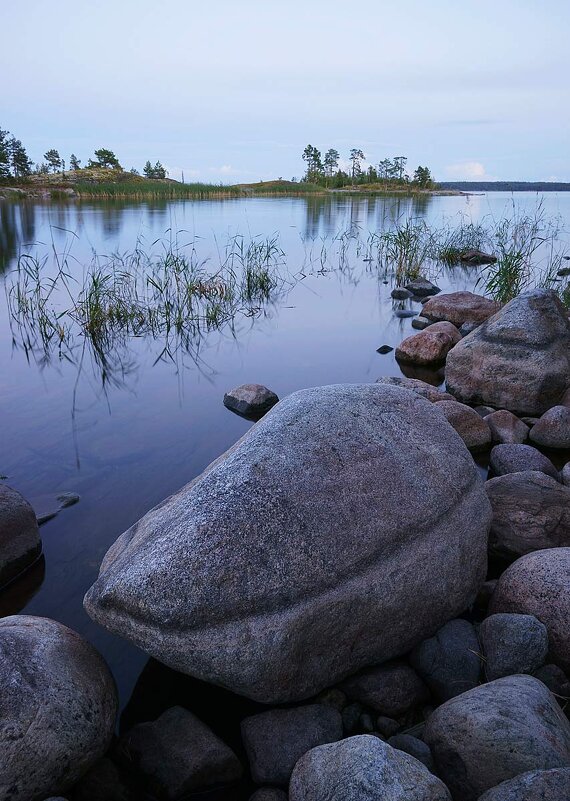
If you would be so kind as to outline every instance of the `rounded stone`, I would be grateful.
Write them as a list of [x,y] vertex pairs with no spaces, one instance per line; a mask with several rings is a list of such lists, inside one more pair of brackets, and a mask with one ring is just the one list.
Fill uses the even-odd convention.
[[259,384],[244,384],[226,393],[223,400],[224,406],[239,415],[248,418],[258,420],[275,405],[279,400],[278,396],[266,387]]
[[39,557],[42,547],[35,512],[31,506],[20,493],[4,484],[0,483],[0,588],[7,584],[14,579],[34,562]]
[[530,429],[523,421],[507,410],[499,410],[493,412],[485,417],[485,419],[490,428],[493,442],[500,443],[524,443],[528,437]]
[[570,408],[563,406],[554,406],[544,413],[535,425],[531,428],[530,438],[532,442],[542,447],[557,449],[570,449]]
[[533,446],[521,444],[501,444],[493,447],[490,454],[489,466],[492,473],[497,476],[528,471],[539,471],[557,480],[559,476],[557,469],[551,461]]
[[570,767],[545,770],[529,771],[506,781],[489,790],[480,797],[477,801],[567,801],[570,797]]
[[452,293],[439,295],[431,299],[423,306],[422,315],[434,321],[448,321],[458,328],[467,323],[481,324],[500,309],[500,304],[485,297],[466,291],[460,291]]
[[482,450],[490,446],[491,442],[491,432],[486,420],[469,407],[454,400],[443,400],[436,403],[437,408],[441,410],[450,424],[457,432],[463,440],[465,444],[470,451],[477,451]]
[[479,628],[479,636],[485,658],[485,671],[487,679],[491,680],[514,674],[533,673],[543,665],[548,652],[548,636],[546,628],[537,618],[532,615],[497,613],[486,618]]
[[449,351],[453,346],[453,341],[450,335],[443,331],[434,331],[434,325],[404,339],[396,349],[395,356],[398,361],[420,365],[434,365],[441,364]]

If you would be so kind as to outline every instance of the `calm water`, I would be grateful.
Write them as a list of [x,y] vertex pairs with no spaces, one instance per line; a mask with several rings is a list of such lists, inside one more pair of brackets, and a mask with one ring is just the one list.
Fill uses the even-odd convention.
[[[233,234],[270,236],[277,232],[291,275],[303,275],[283,300],[255,319],[239,318],[235,337],[227,331],[212,332],[201,344],[199,365],[188,356],[175,363],[156,361],[161,344],[140,340],[130,343],[127,367],[103,388],[100,373],[88,358],[81,367],[57,358],[43,365],[13,346],[3,289],[0,293],[0,414],[1,426],[0,475],[30,500],[68,490],[81,494],[81,501],[41,527],[45,562],[0,596],[0,614],[22,612],[55,618],[85,635],[105,655],[117,680],[123,705],[127,704],[140,677],[134,698],[143,693],[146,705],[165,681],[157,666],[150,664],[143,653],[90,622],[82,607],[82,596],[95,578],[102,557],[110,544],[145,512],[201,472],[205,466],[239,438],[251,424],[228,412],[222,405],[223,391],[245,382],[262,382],[282,396],[300,388],[329,383],[373,381],[379,376],[401,374],[392,354],[383,357],[375,352],[381,344],[397,345],[411,330],[411,320],[395,318],[390,289],[354,249],[344,270],[320,271],[320,253],[326,247],[329,268],[338,262],[338,244],[331,240],[336,233],[358,225],[363,234],[384,228],[396,217],[425,217],[436,223],[465,216],[476,221],[490,214],[497,220],[512,211],[512,196],[499,193],[480,196],[426,198],[419,204],[406,199],[332,197],[228,200],[153,204],[91,203],[0,205],[0,259],[6,284],[20,252],[50,257],[50,252],[69,252],[71,269],[81,275],[92,254],[132,250],[138,240],[147,246],[170,231],[182,231],[180,242],[197,238],[199,255],[215,262],[219,247]],[[458,268],[435,278],[442,289],[473,289],[478,275],[474,270]],[[545,195],[546,210],[570,223],[570,193]],[[533,211],[538,200],[535,195],[518,194],[514,202]]]

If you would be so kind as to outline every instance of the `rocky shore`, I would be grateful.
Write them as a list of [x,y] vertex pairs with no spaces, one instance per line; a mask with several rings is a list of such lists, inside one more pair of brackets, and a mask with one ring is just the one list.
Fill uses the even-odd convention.
[[[247,799],[257,801],[561,801],[570,796],[570,461],[570,321],[553,291],[529,291],[503,306],[470,292],[443,294],[426,281],[407,291],[428,297],[422,308],[422,329],[400,342],[395,355],[402,366],[438,371],[445,376],[446,391],[416,378],[393,377],[366,384],[343,384],[302,390],[279,400],[268,388],[247,384],[225,393],[224,405],[257,423],[204,472],[122,534],[104,557],[98,579],[85,595],[85,610],[97,624],[133,643],[172,671],[220,688],[226,703],[239,709],[235,739],[204,720],[197,694],[116,731],[117,691],[102,656],[80,636],[56,621],[22,615],[0,619],[0,801]],[[38,558],[42,544],[34,511],[17,492],[0,484],[0,585],[11,583]],[[484,453],[487,474],[478,464]]]

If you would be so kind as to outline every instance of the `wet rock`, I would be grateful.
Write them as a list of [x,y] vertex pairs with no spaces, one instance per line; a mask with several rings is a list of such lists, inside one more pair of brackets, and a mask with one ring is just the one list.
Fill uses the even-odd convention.
[[391,346],[387,345],[381,345],[377,350],[378,353],[382,355],[389,353],[395,349]]
[[413,708],[429,701],[429,691],[414,669],[405,662],[398,660],[375,667],[370,668],[348,679],[343,683],[342,688],[349,698],[371,708],[376,712],[389,717],[399,717]]
[[459,331],[452,323],[445,321],[433,323],[430,324],[430,332],[441,332],[445,333],[451,337],[453,345],[457,344],[463,338]]
[[490,605],[490,613],[504,612],[534,615],[547,627],[549,641],[549,658],[566,671],[570,671],[570,630],[568,623],[570,616],[570,548],[555,548],[530,553],[517,560],[501,575]]
[[435,764],[429,746],[424,742],[418,738],[408,734],[398,734],[388,739],[388,744],[397,749],[406,753],[422,762],[429,771],[435,773]]
[[534,447],[522,444],[501,444],[491,448],[489,469],[497,476],[529,471],[538,471],[558,480],[558,472],[550,460]]
[[454,400],[444,400],[436,403],[437,408],[441,410],[450,424],[455,429],[470,451],[480,451],[490,446],[491,442],[491,431],[485,420],[478,415],[474,410],[467,406]]
[[405,300],[411,298],[413,294],[410,290],[400,287],[396,287],[391,292],[391,297],[398,300]]
[[272,408],[279,400],[278,396],[266,387],[259,384],[245,384],[239,386],[225,394],[223,400],[224,406],[239,415],[251,419],[258,420]]
[[424,737],[434,756],[438,772],[451,791],[453,797],[465,801],[475,801],[482,793],[504,781],[527,771],[570,766],[570,724],[543,683],[530,676],[517,675],[505,677],[477,687],[450,700],[435,710],[427,722]]
[[314,704],[290,709],[276,709],[261,713],[245,719],[242,723],[242,737],[248,758],[253,781],[258,784],[287,785],[294,767],[299,758],[313,747],[342,739],[343,733],[341,714],[330,707]]
[[397,750],[374,736],[363,735],[349,738],[337,743],[320,746],[310,751],[301,758],[294,769],[289,790],[289,801],[380,801],[452,801],[446,786],[420,762],[403,751]]
[[469,605],[484,579],[490,509],[478,471],[462,442],[434,406],[413,393],[378,383],[313,388],[290,395],[197,479],[150,512],[114,543],[103,562],[100,577],[85,598],[88,614],[114,632],[123,635],[171,667],[269,704],[306,698],[369,664],[378,664],[408,651],[415,643]]
[[123,765],[143,780],[149,791],[159,799],[175,800],[191,792],[221,784],[231,784],[242,776],[242,768],[234,752],[213,733],[210,728],[183,707],[172,707],[154,721],[138,724],[120,738],[117,751]]
[[448,390],[461,401],[472,404],[486,404],[522,415],[539,415],[558,402],[570,382],[570,325],[563,306],[552,291],[537,290],[522,294],[510,302],[500,311],[455,346],[446,363],[446,381]]
[[565,707],[570,698],[570,681],[562,669],[556,665],[552,664],[548,664],[541,667],[534,673],[535,677],[544,683],[557,699],[560,705]]
[[6,585],[33,564],[40,555],[42,547],[35,515],[32,507],[17,491],[0,482],[0,588]]
[[477,686],[479,680],[481,665],[479,642],[474,628],[467,620],[456,619],[447,623],[432,637],[425,640],[413,649],[410,654],[410,662],[437,698],[443,702]]
[[442,331],[434,331],[432,325],[428,329],[412,335],[403,340],[397,348],[395,354],[398,361],[422,365],[440,364],[444,361],[447,354],[453,346],[453,341],[449,334]]
[[526,471],[503,475],[487,481],[485,487],[493,510],[489,546],[492,551],[508,556],[518,556],[546,548],[557,548],[563,546],[570,546],[570,488],[566,487],[551,477],[539,471]]
[[459,328],[466,323],[480,324],[497,312],[500,308],[500,304],[480,295],[465,291],[455,292],[456,293],[443,294],[431,299],[423,306],[422,315],[434,321],[449,321]]
[[80,499],[80,495],[76,493],[72,492],[62,492],[56,496],[61,508],[67,508],[78,503]]
[[461,255],[460,259],[462,262],[471,266],[476,266],[496,263],[497,259],[495,256],[476,249],[465,250]]
[[562,482],[565,486],[570,486],[570,462],[567,462],[564,466],[561,472],[561,476]]
[[453,400],[452,396],[429,383],[416,379],[399,376],[397,377],[382,377],[377,379],[376,383],[381,384],[385,384],[410,390],[431,402],[435,402],[441,400]]
[[485,671],[488,681],[514,674],[532,674],[544,664],[548,651],[548,636],[546,627],[533,615],[499,613],[487,617],[482,623],[479,629],[479,636],[485,657]]
[[542,447],[566,449],[570,448],[570,408],[563,406],[554,406],[542,415],[538,421],[531,429],[530,438],[532,442]]
[[554,768],[549,770],[530,771],[508,780],[489,790],[480,797],[477,801],[562,801],[570,798],[570,768]]
[[404,319],[417,316],[417,311],[408,309],[397,309],[394,311],[394,315],[399,318]]
[[51,494],[42,495],[30,498],[30,503],[34,510],[38,525],[42,525],[57,516],[59,512],[79,502],[80,498],[78,494],[70,492],[65,492],[57,495]]
[[420,277],[418,279],[408,282],[405,286],[414,296],[421,297],[425,297],[437,294],[442,290],[429,280]]
[[136,797],[127,786],[119,769],[109,758],[104,758],[91,767],[74,787],[72,793],[72,801],[136,801]]
[[381,715],[376,718],[376,730],[384,737],[391,737],[397,733],[400,729],[401,725],[398,721],[386,716]]
[[419,330],[423,330],[429,326],[433,324],[433,322],[422,316],[417,316],[412,321],[412,328]]
[[95,649],[72,630],[52,620],[23,615],[0,619],[0,752],[2,756],[0,775],[0,796],[11,801],[25,801],[65,792],[107,751],[113,734],[117,709],[117,696],[114,682],[105,662]]
[[287,793],[280,789],[276,788],[262,788],[258,790],[251,796],[249,801],[288,801]]
[[492,441],[497,443],[520,444],[525,442],[529,434],[529,427],[517,417],[507,410],[498,410],[484,417],[491,430]]

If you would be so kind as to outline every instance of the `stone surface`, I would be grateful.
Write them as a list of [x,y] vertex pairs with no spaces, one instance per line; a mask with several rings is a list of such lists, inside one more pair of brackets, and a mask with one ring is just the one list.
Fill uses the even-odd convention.
[[557,699],[561,706],[566,707],[567,703],[570,699],[570,681],[564,672],[559,666],[552,664],[547,664],[535,671],[535,677],[544,683]]
[[460,257],[461,261],[471,266],[475,266],[496,263],[497,259],[495,256],[476,249],[470,249],[463,252]]
[[422,365],[440,364],[444,361],[448,352],[453,346],[453,341],[449,334],[442,331],[434,331],[432,325],[425,330],[404,339],[396,349],[395,355],[398,361]]
[[434,322],[430,322],[430,332],[440,332],[448,334],[451,337],[453,345],[457,344],[463,338],[457,327],[448,321]]
[[403,300],[411,298],[413,294],[409,289],[404,288],[400,287],[395,287],[391,292],[391,297],[398,300]]
[[284,399],[233,447],[190,484],[147,514],[113,545],[104,560],[99,578],[85,598],[88,614],[114,632],[123,635],[169,666],[270,704],[306,698],[362,668],[400,656],[468,606],[484,579],[490,509],[478,471],[463,444],[436,407],[409,391],[377,384],[329,386],[300,391]]
[[109,758],[103,758],[86,773],[72,789],[72,801],[136,801],[136,797],[126,785],[118,768]]
[[484,418],[491,429],[492,441],[498,443],[523,444],[528,437],[530,429],[523,421],[507,410],[500,410],[492,412]]
[[437,632],[435,636],[424,641],[414,648],[410,654],[410,662],[437,698],[441,701],[445,701],[478,685],[481,668],[479,642],[473,626],[468,621],[461,619],[451,620]]
[[535,425],[531,428],[530,438],[533,443],[543,447],[558,449],[566,449],[570,448],[570,408],[560,405],[553,407],[544,413]]
[[548,633],[550,659],[560,666],[566,672],[570,671],[570,629],[568,625],[570,618],[570,548],[556,548],[538,551],[525,555],[509,566],[500,578],[490,604],[490,613],[503,612],[530,614],[535,616],[546,626]]
[[533,446],[522,444],[500,444],[491,449],[489,467],[493,474],[497,476],[529,471],[542,472],[558,481],[559,475],[557,469],[551,461]]
[[259,419],[276,404],[278,403],[279,399],[277,395],[266,387],[259,384],[244,384],[226,393],[223,400],[224,406],[234,412],[242,416],[255,420]]
[[33,563],[39,556],[41,552],[41,542],[37,523],[34,511],[30,504],[15,490],[0,482],[0,588],[9,583]]
[[258,784],[287,785],[294,767],[299,758],[313,747],[342,739],[343,733],[341,713],[325,705],[313,704],[296,708],[271,710],[246,718],[242,723],[242,737],[248,758],[253,781]]
[[395,349],[391,346],[387,345],[383,345],[378,348],[377,347],[377,352],[382,355],[385,355],[393,351]]
[[491,479],[485,485],[493,512],[489,542],[489,546],[492,551],[510,557],[523,555],[537,550],[570,546],[570,489],[543,472],[530,470],[522,472],[511,473]]
[[426,686],[415,671],[407,662],[400,660],[396,660],[368,669],[347,679],[341,687],[349,698],[371,708],[376,712],[391,717],[399,717],[413,708],[429,701],[429,692]]
[[530,770],[570,766],[570,724],[544,684],[531,676],[518,675],[505,677],[477,687],[448,701],[437,709],[427,721],[424,738],[431,749],[439,775],[448,786],[454,798],[464,801],[475,801],[485,791],[508,779]]
[[415,297],[425,297],[438,294],[441,290],[433,282],[421,277],[407,283],[405,286]]
[[242,776],[242,767],[234,752],[212,732],[210,728],[190,712],[182,707],[172,707],[154,721],[138,724],[121,737],[117,749],[122,764],[142,780],[150,792],[159,799],[175,800],[191,792],[221,784],[231,784]]
[[390,376],[377,379],[376,383],[380,384],[384,384],[410,390],[431,402],[435,402],[441,400],[453,400],[452,396],[427,382],[417,379],[400,376],[394,377]]
[[433,773],[435,770],[435,764],[429,747],[426,743],[414,736],[407,734],[398,734],[391,737],[388,741],[389,745],[414,757],[424,764],[429,771]]
[[480,797],[477,801],[567,801],[570,797],[570,768],[554,768],[549,770],[530,771],[508,780],[489,790]]
[[376,719],[375,724],[376,730],[385,738],[395,735],[402,727],[398,721],[383,715],[379,715]]
[[485,659],[485,673],[488,681],[514,674],[533,673],[543,665],[548,652],[548,634],[545,626],[533,615],[498,613],[487,617],[479,628],[479,636]]
[[420,315],[413,319],[411,324],[413,328],[419,330],[423,330],[434,323],[430,320]]
[[102,757],[109,745],[113,734],[117,709],[117,696],[114,682],[106,664],[97,651],[77,634],[61,624],[49,619],[19,615],[0,619],[0,798],[12,801],[25,801],[65,792],[94,764]]
[[251,796],[249,801],[288,801],[287,793],[278,788],[260,788]]
[[369,734],[350,738],[334,744],[321,746],[311,750],[300,759],[294,769],[289,790],[289,801],[381,801],[452,801],[446,786],[418,760]]
[[[487,404],[523,415],[540,415],[558,402],[570,382],[570,325],[563,306],[552,291],[538,290],[521,294],[454,347],[446,362],[446,387],[457,399],[469,404]],[[425,306],[423,313],[428,316]]]
[[561,477],[562,481],[565,486],[570,486],[570,462],[567,462],[564,466],[561,472]]
[[500,309],[500,304],[485,297],[466,291],[439,295],[431,299],[423,306],[422,315],[434,321],[449,321],[458,328],[467,323],[479,324],[485,321]]
[[450,424],[455,429],[470,451],[480,451],[490,446],[491,442],[491,432],[486,420],[479,415],[474,410],[467,406],[454,400],[443,400],[436,403],[437,408],[441,410]]

